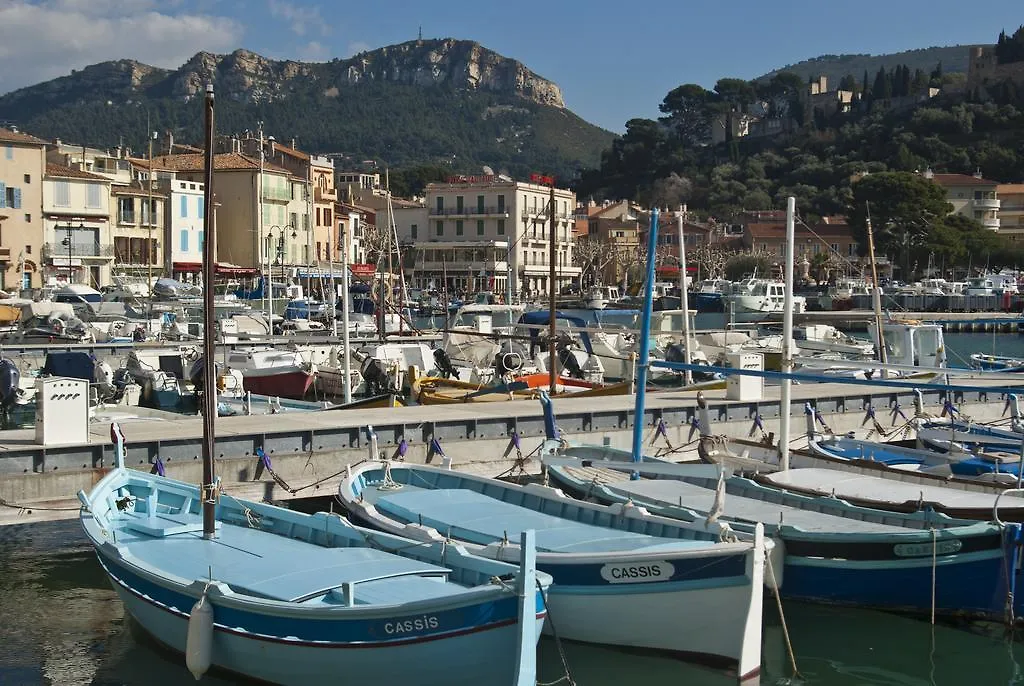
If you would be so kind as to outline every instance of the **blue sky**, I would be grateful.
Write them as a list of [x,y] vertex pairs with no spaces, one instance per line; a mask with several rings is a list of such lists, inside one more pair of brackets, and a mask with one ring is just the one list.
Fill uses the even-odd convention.
[[691,81],[710,87],[721,76],[751,78],[777,67],[826,53],[882,53],[929,46],[993,42],[1001,28],[1011,31],[1024,22],[1024,4],[1019,0],[862,0],[858,4],[833,0],[783,0],[773,3],[760,0],[648,0],[629,2],[607,0],[501,3],[476,0],[321,2],[302,0],[0,0],[0,62],[19,68],[0,70],[0,93],[60,75],[102,60],[129,58],[164,67],[177,67],[198,50],[228,52],[241,46],[269,57],[324,60],[415,38],[421,26],[424,38],[449,37],[475,40],[506,56],[515,58],[561,86],[567,105],[584,119],[618,132],[630,117],[657,117],[657,105],[670,89]]

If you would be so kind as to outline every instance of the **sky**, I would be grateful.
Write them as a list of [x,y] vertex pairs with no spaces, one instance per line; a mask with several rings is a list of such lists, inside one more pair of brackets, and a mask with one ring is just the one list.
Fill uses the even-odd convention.
[[421,29],[423,37],[471,39],[505,56],[514,58],[560,86],[567,106],[586,120],[619,133],[631,117],[657,118],[659,103],[670,89],[687,82],[711,88],[720,77],[754,78],[770,70],[823,54],[882,53],[932,46],[994,42],[1001,28],[1011,32],[1024,22],[1024,1],[1015,0],[862,0],[856,4],[839,0],[632,0],[559,0],[544,2],[523,0],[515,4],[486,1],[359,0],[0,0],[0,94],[106,60],[129,58],[159,67],[176,68],[198,51],[227,52],[242,47],[271,58],[322,61],[416,38]]

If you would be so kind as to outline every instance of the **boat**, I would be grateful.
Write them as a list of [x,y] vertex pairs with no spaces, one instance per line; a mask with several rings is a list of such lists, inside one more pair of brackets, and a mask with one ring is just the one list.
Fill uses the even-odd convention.
[[[491,402],[495,401],[536,399],[542,390],[550,390],[550,374],[545,371],[516,377],[509,381],[496,381],[489,384],[480,384],[439,377],[424,377],[413,379],[411,395],[420,405],[457,404],[472,402]],[[612,395],[626,395],[632,393],[632,383],[599,384],[569,377],[557,376],[556,381],[556,395],[569,395],[573,397],[600,397]]]
[[843,311],[856,308],[855,297],[871,298],[871,285],[865,278],[847,278],[838,279],[818,301],[824,310]]
[[[754,275],[735,283],[730,293],[722,297],[727,309],[731,309],[737,317],[745,319],[755,318],[765,318],[771,315],[780,315],[784,312],[785,284],[781,281],[759,278]],[[806,298],[802,296],[794,296],[793,300],[795,313],[803,313],[806,309]]]
[[316,366],[304,360],[299,351],[263,346],[237,350],[232,350],[227,354],[226,367],[242,372],[245,390],[256,394],[298,399],[302,399],[312,386],[316,373]]
[[[1003,572],[1007,557],[1015,552],[998,524],[954,519],[927,510],[900,514],[856,506],[833,497],[796,494],[732,474],[718,465],[677,465],[650,458],[634,463],[629,452],[596,446],[570,445],[549,438],[541,452],[547,475],[553,484],[578,497],[610,505],[630,502],[655,514],[691,522],[703,521],[713,514],[737,531],[749,531],[758,523],[764,524],[766,535],[776,537],[785,553],[781,589],[783,598],[922,614],[932,611],[939,615],[1003,621],[1007,586]],[[628,470],[644,475],[646,468],[682,467],[673,473],[633,480]]]
[[145,631],[177,653],[185,653],[189,668],[200,677],[205,665],[265,683],[292,684],[327,683],[343,672],[349,680],[426,684],[517,683],[516,678],[518,652],[532,653],[546,613],[542,596],[551,579],[541,571],[527,589],[532,610],[523,621],[517,613],[517,583],[533,575],[513,565],[476,556],[440,538],[421,537],[411,552],[408,539],[356,527],[337,515],[322,512],[311,515],[221,494],[216,510],[216,538],[204,539],[199,487],[163,476],[126,469],[123,438],[116,438],[114,468],[87,494],[80,492],[82,526],[125,609]]
[[980,353],[973,353],[970,355],[971,365],[975,368],[986,371],[1013,372],[1024,372],[1024,359],[1014,357]]
[[723,279],[713,279],[699,282],[696,286],[693,293],[694,297],[694,306],[698,312],[720,312],[724,311],[723,296],[731,290],[732,284],[730,281]]
[[620,290],[617,286],[595,285],[588,288],[584,293],[581,303],[583,309],[602,310],[615,303],[621,300]]
[[[534,533],[524,530],[510,564],[477,556],[438,536],[419,535],[417,541],[363,529],[332,513],[303,514],[268,504],[244,501],[224,492],[215,470],[217,380],[213,363],[205,363],[202,372],[203,444],[200,486],[167,478],[158,457],[150,474],[127,469],[126,438],[117,423],[111,424],[114,465],[88,493],[79,490],[80,521],[102,568],[131,618],[158,642],[184,655],[187,668],[198,681],[211,668],[264,683],[291,684],[332,683],[338,681],[429,684],[492,683],[526,686],[536,684],[536,641],[547,614],[546,593],[552,578],[536,570]],[[210,207],[213,199],[213,85],[207,85],[205,101],[205,201]],[[215,353],[213,293],[209,286],[204,294],[202,359],[210,361]],[[211,212],[204,217],[204,283],[213,283],[215,232]],[[261,465],[273,474],[267,455],[260,454]]]
[[352,518],[387,532],[441,536],[452,539],[475,553],[502,561],[515,553],[510,541],[525,527],[537,531],[537,566],[555,579],[547,600],[560,637],[570,640],[671,652],[712,664],[732,666],[743,679],[756,674],[760,666],[761,605],[765,544],[759,528],[753,536],[739,534],[736,542],[719,542],[719,525],[691,525],[651,515],[641,508],[597,505],[575,501],[554,489],[535,484],[520,486],[439,467],[387,461],[369,461],[352,466],[339,487],[339,497]]

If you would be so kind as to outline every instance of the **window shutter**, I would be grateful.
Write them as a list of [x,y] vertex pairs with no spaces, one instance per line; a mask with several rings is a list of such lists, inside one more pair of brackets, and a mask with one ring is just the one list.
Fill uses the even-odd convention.
[[13,188],[13,203],[12,205],[13,209],[21,209],[21,189],[16,187],[17,188]]
[[5,208],[6,206],[6,187],[4,182],[0,182],[0,209]]

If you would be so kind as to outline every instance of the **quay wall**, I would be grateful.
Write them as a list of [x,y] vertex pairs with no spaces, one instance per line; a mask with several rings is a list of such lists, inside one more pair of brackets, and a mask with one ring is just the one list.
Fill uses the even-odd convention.
[[[219,419],[216,446],[217,471],[228,494],[257,500],[332,495],[346,465],[370,458],[366,426],[372,424],[377,435],[379,455],[393,457],[403,439],[407,443],[406,461],[439,464],[442,456],[429,454],[430,439],[435,439],[456,468],[494,477],[514,467],[517,455],[510,445],[512,433],[519,435],[522,454],[527,456],[544,441],[543,418],[539,403],[527,401],[226,418]],[[0,434],[0,496],[6,504],[26,505],[69,500],[80,489],[87,490],[109,470],[113,457],[108,425],[94,425],[89,444],[55,447],[33,446],[31,429],[4,433],[21,435],[5,440]],[[804,402],[811,401],[834,432],[867,436],[874,424],[866,418],[866,408],[873,405],[878,423],[890,431],[905,421],[891,410],[898,405],[906,417],[914,416],[914,391],[863,387],[852,392],[841,384],[794,385],[790,411],[792,447],[801,447],[805,430]],[[201,479],[201,420],[193,417],[170,422],[150,421],[127,422],[121,425],[127,437],[128,466],[148,472],[160,458],[168,476],[197,484]],[[566,439],[629,449],[634,417],[632,396],[556,400],[557,425]],[[650,393],[644,421],[646,453],[665,452],[669,442],[679,458],[695,447],[692,423],[698,412],[693,393]],[[770,389],[763,401],[726,401],[723,390],[706,392],[713,433],[739,438],[762,437],[753,420],[759,415],[765,432],[778,436],[780,411],[777,388]],[[1005,416],[1005,395],[977,391],[949,392],[923,386],[924,411],[938,417],[948,399],[977,422],[994,422]],[[277,475],[296,491],[293,495],[265,473],[256,481],[257,449],[265,450]],[[0,509],[0,524],[26,520],[11,507]],[[660,419],[666,424],[668,443],[654,432]],[[536,473],[539,463],[531,459],[524,467]]]

